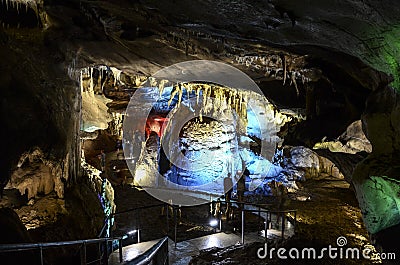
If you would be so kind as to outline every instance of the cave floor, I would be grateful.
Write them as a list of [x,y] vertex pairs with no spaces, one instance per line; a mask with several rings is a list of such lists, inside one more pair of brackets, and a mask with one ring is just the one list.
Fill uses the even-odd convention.
[[[224,248],[236,245],[240,245],[241,238],[239,234],[227,233],[222,233],[224,232],[200,237],[180,242],[176,244],[170,238],[168,242],[169,246],[169,264],[178,265],[184,265],[188,264],[193,256],[198,255],[200,251],[215,247],[220,248]],[[138,256],[146,251],[160,240],[153,240],[123,247],[123,261],[127,262]],[[109,264],[119,264],[119,250],[117,250],[111,254],[109,260]],[[249,243],[260,241],[256,234],[250,234],[245,237],[246,242]]]
[[317,241],[323,244],[335,244],[336,240],[339,236],[344,236],[348,239],[348,244],[354,246],[361,246],[368,243],[368,233],[363,223],[360,209],[357,200],[350,184],[343,180],[336,179],[328,176],[320,176],[320,179],[310,180],[303,182],[301,192],[309,194],[310,200],[304,201],[291,200],[289,208],[297,209],[297,216],[298,226],[296,230],[296,237],[311,241]]
[[[319,179],[312,179],[302,183],[299,192],[295,194],[290,194],[291,199],[286,207],[297,210],[296,234],[291,238],[287,240],[287,244],[300,247],[304,244],[318,247],[331,245],[335,247],[338,236],[345,236],[348,242],[347,246],[360,248],[368,242],[368,234],[363,224],[357,201],[349,184],[345,181],[326,176],[320,176]],[[162,216],[161,207],[154,207],[140,213],[136,211],[124,213],[116,216],[115,235],[126,234],[130,228],[140,225],[142,241],[154,240],[163,237],[167,231],[166,222],[166,216]],[[209,208],[206,204],[202,206],[183,208],[181,218],[179,222],[177,240],[179,245],[191,241],[195,242],[197,238],[208,238],[214,231],[207,224]],[[161,203],[153,198],[144,191],[130,186],[123,186],[119,185],[115,187],[115,200],[117,207],[117,212],[125,211],[129,209],[146,205],[156,205]],[[172,239],[173,219],[169,219],[169,234]],[[234,241],[240,237],[240,233],[228,235]],[[246,243],[255,242],[250,238],[246,238]],[[306,201],[294,199],[308,197]],[[133,240],[125,244],[137,243]],[[270,198],[264,198],[266,203]],[[216,246],[222,248],[228,245]],[[189,256],[198,254],[193,252]],[[348,264],[353,264],[350,260]]]
[[[117,212],[122,212],[121,214],[117,214],[115,218],[115,228],[113,232],[114,236],[122,236],[126,234],[130,231],[140,229],[140,238],[142,242],[161,238],[167,234],[173,239],[174,220],[170,208],[169,211],[169,217],[167,222],[166,209],[161,206],[162,202],[157,200],[139,188],[133,187],[129,185],[119,185],[114,187],[115,193],[115,201],[117,208]],[[181,241],[206,235],[212,234],[213,230],[209,225],[209,205],[202,205],[194,207],[183,207],[178,216],[177,237],[177,241]],[[127,239],[126,243],[136,243],[137,238],[135,234],[131,240]],[[130,211],[128,210],[140,207],[156,205],[154,207]]]
[[[286,207],[292,209],[297,209],[297,213],[296,234],[289,239],[282,241],[275,241],[278,245],[275,247],[295,248],[299,249],[312,247],[318,250],[330,246],[335,248],[338,236],[344,236],[347,240],[347,247],[363,249],[364,245],[369,243],[368,238],[368,234],[363,224],[360,210],[353,191],[350,186],[346,181],[337,179],[327,176],[319,176],[319,179],[311,179],[301,183],[301,189],[295,194],[290,194],[290,198],[292,198]],[[200,255],[196,256],[192,259],[190,264],[194,265],[199,264],[211,264],[210,259],[212,259],[213,264],[318,264],[371,264],[371,261],[360,259],[324,259],[317,261],[303,260],[280,260],[275,257],[275,259],[266,261],[260,261],[255,254],[258,248],[263,247],[262,243],[254,243],[248,242],[244,248],[235,248],[211,249],[207,251],[202,251]],[[310,198],[306,200],[295,200],[296,196],[298,198]]]

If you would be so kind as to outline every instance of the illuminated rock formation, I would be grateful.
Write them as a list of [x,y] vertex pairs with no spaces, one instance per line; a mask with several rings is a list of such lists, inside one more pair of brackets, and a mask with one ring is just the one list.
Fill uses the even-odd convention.
[[361,120],[352,123],[342,135],[338,137],[338,139],[334,141],[329,141],[317,143],[314,145],[313,149],[328,149],[332,152],[339,152],[353,154],[364,151],[364,152],[371,153],[372,151],[372,146],[371,144],[363,132],[362,127]]
[[43,153],[38,147],[31,152],[24,153],[21,157],[18,164],[18,168],[14,171],[6,188],[11,189],[13,188],[18,189],[21,195],[26,195],[28,199],[35,198],[40,194],[45,195],[55,191],[59,198],[64,198],[64,183],[68,181],[68,155],[65,161],[52,161],[45,158]]
[[377,90],[368,100],[368,106],[363,117],[363,122],[366,127],[366,135],[371,142],[373,147],[372,153],[364,160],[358,164],[353,176],[353,182],[363,215],[365,224],[367,228],[372,234],[399,224],[400,216],[400,185],[400,178],[398,169],[400,146],[399,138],[400,132],[400,107],[399,103],[400,95],[396,90],[391,89]]

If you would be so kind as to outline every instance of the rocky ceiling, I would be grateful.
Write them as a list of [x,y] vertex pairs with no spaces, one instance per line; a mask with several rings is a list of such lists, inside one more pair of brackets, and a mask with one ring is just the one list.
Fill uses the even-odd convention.
[[[381,214],[372,204],[378,198],[370,191],[374,182],[384,183],[393,196],[386,200],[395,209],[389,221],[371,220],[370,231],[374,232],[398,223],[400,214],[396,206],[395,189],[400,149],[399,96],[395,89],[400,89],[400,1],[355,0],[333,1],[310,0],[298,1],[259,0],[251,1],[206,0],[196,1],[178,0],[164,1],[142,0],[89,1],[63,0],[3,0],[0,4],[0,64],[1,122],[6,138],[1,156],[1,179],[7,179],[16,168],[21,154],[35,147],[40,147],[46,160],[58,161],[68,173],[65,179],[74,180],[79,174],[80,92],[79,85],[81,70],[89,67],[108,66],[123,72],[126,87],[135,88],[137,83],[164,67],[186,60],[207,59],[225,62],[241,69],[254,79],[268,98],[279,108],[304,109],[308,120],[281,132],[287,144],[312,146],[326,136],[332,139],[341,135],[352,122],[362,119],[364,130],[373,147],[373,153],[357,167],[355,181],[360,203],[367,214]],[[370,179],[370,174],[389,178]],[[370,165],[376,166],[372,171]]]

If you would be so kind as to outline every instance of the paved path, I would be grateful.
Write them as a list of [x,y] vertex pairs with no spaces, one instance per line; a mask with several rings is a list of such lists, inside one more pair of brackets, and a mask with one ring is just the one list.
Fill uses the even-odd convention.
[[[175,243],[171,240],[169,240],[169,255],[170,265],[187,265],[193,256],[197,255],[201,250],[213,247],[225,248],[236,244],[240,244],[241,238],[240,234],[222,232],[177,243],[175,248]],[[128,261],[143,253],[159,241],[160,240],[155,240],[146,242],[130,245],[123,248],[123,258],[124,264],[129,264]],[[259,241],[260,243],[263,239],[265,232],[261,230],[261,236],[256,233],[246,233],[245,238],[245,244]],[[119,264],[119,251],[117,250],[112,253],[109,259],[109,265],[115,265]],[[268,238],[273,238],[282,236],[280,230],[272,229],[268,229]],[[288,222],[285,226],[289,229],[285,230],[285,238],[289,237],[293,235],[293,226]]]

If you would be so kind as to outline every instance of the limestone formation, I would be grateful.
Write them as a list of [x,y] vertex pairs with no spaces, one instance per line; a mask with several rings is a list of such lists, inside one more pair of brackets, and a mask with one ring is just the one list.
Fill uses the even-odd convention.
[[46,195],[54,191],[60,199],[64,197],[64,184],[68,179],[68,154],[64,161],[55,161],[45,158],[43,153],[40,148],[35,148],[33,151],[22,154],[16,169],[12,174],[9,182],[6,187],[6,189],[18,189],[21,195],[26,195],[28,199],[34,198],[40,195]]
[[400,197],[399,188],[400,178],[398,169],[399,159],[400,145],[398,140],[400,135],[400,118],[399,114],[400,108],[400,94],[395,90],[390,88],[386,88],[375,92],[368,100],[366,110],[363,116],[363,123],[366,129],[366,135],[371,142],[373,147],[373,152],[364,160],[358,164],[353,176],[353,182],[364,218],[365,225],[371,233],[376,233],[387,228],[400,224],[400,209],[399,205]]
[[343,134],[333,141],[323,141],[315,144],[313,149],[328,149],[332,152],[339,152],[344,153],[355,154],[359,152],[363,152],[372,153],[372,146],[371,144],[365,135],[362,129],[362,124],[361,120],[358,120],[349,125],[345,132]]

